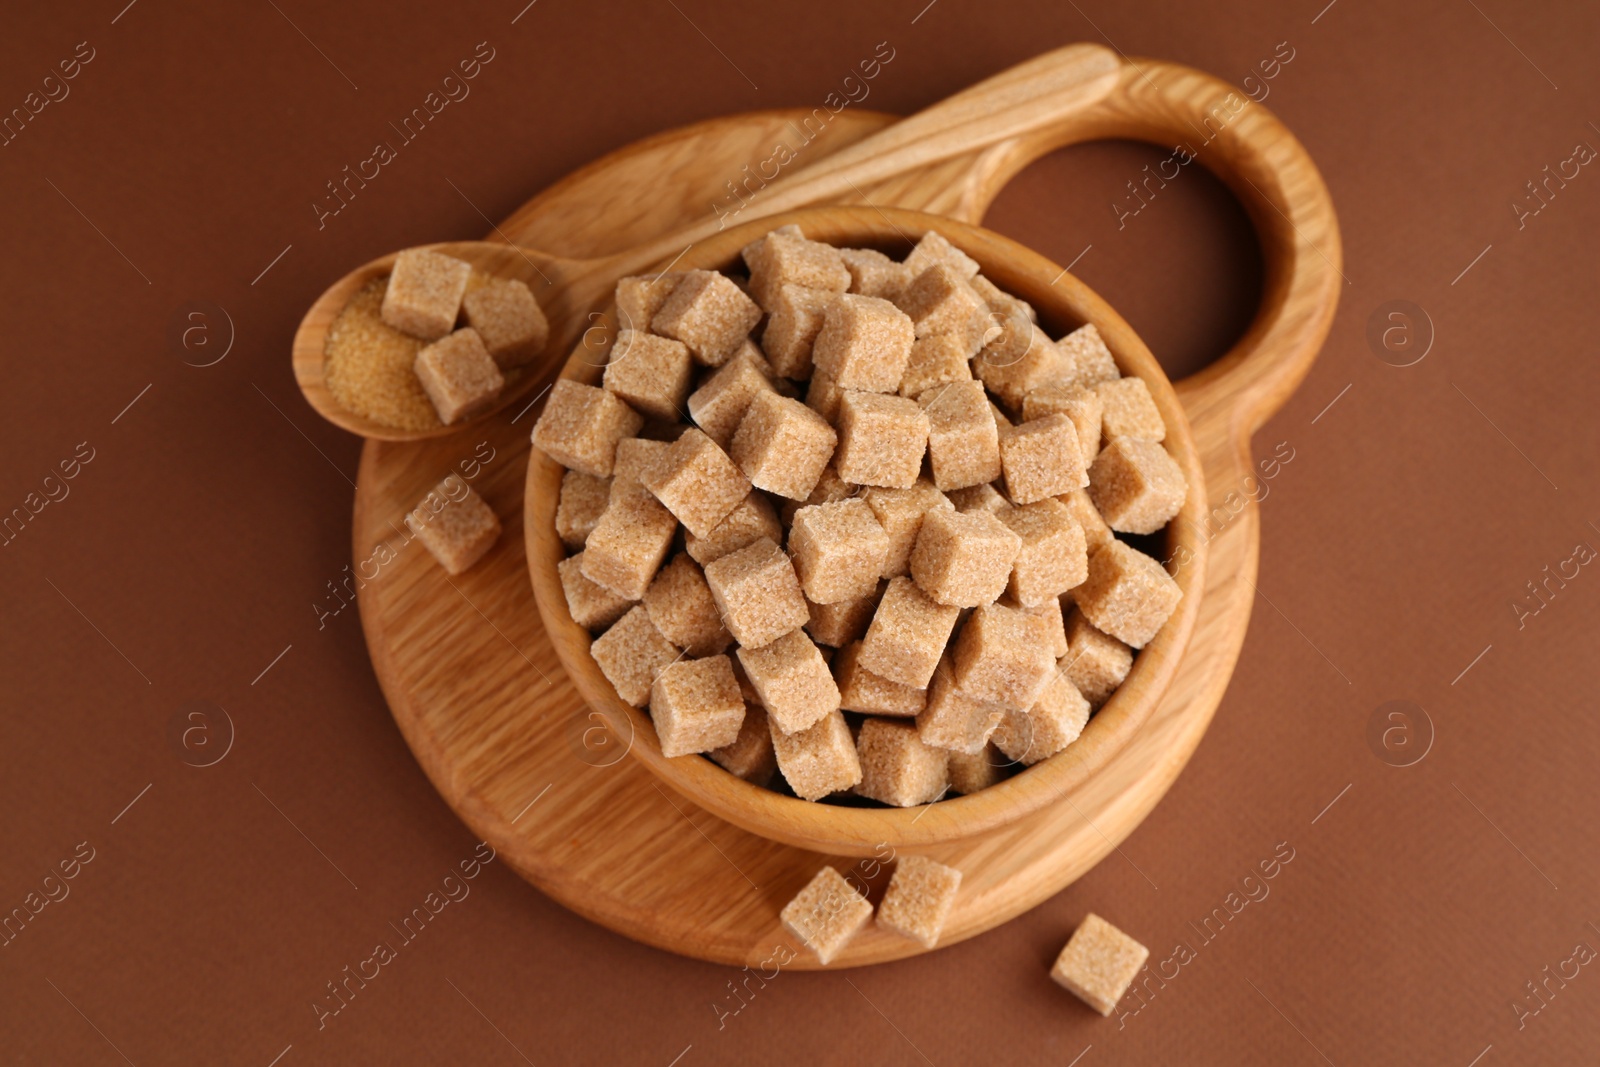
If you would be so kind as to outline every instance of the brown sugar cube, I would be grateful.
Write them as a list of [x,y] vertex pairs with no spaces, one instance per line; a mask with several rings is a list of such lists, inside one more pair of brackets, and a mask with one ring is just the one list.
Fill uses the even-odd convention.
[[748,704],[737,736],[732,743],[709,753],[710,758],[735,776],[762,787],[769,784],[777,769],[768,719],[765,710]]
[[1000,520],[1021,538],[1021,548],[1014,562],[1008,586],[1009,593],[1022,607],[1029,608],[1056,602],[1059,595],[1082,583],[1087,574],[1087,555],[1084,534],[1066,506],[1052,497],[1034,503],[1010,508],[999,514]]
[[915,334],[918,338],[939,334],[967,335],[973,317],[987,312],[987,306],[960,274],[949,263],[936,263],[917,275],[895,300],[895,304],[912,319]]
[[652,684],[649,702],[650,713],[659,738],[662,754],[669,758],[717,750],[733,743],[738,736],[747,710],[728,657],[723,654],[705,658],[675,661],[660,671]]
[[928,414],[914,401],[901,397],[850,389],[841,398],[838,419],[838,448],[834,458],[835,469],[843,480],[852,484],[895,488],[909,488],[916,482],[927,447],[930,422]]
[[722,653],[732,642],[701,569],[686,555],[680,553],[659,571],[644,594],[643,602],[654,624],[669,641],[695,658]]
[[775,372],[762,356],[752,351],[739,351],[709,377],[687,398],[687,408],[690,416],[698,426],[722,448],[728,448],[751,400],[759,391],[776,392],[772,380]]
[[909,807],[938,800],[948,790],[947,751],[922,742],[913,723],[879,718],[868,718],[862,725],[856,740],[863,780],[854,788],[857,794],[897,807]]
[[1024,399],[1022,411],[1025,420],[1030,421],[1056,414],[1066,415],[1073,421],[1078,430],[1081,454],[1085,457],[1092,457],[1098,453],[1102,434],[1102,422],[1104,406],[1098,393],[1092,390],[1074,386],[1068,387],[1052,385],[1031,392]]
[[990,342],[973,360],[972,369],[990,391],[1014,412],[1021,410],[1028,393],[1060,381],[1068,366],[1060,351],[1036,325],[1029,323],[1022,327],[1006,330],[995,340]]
[[943,491],[957,490],[993,481],[1000,476],[999,428],[991,414],[990,407],[981,382],[969,381],[951,383],[924,392],[918,399],[929,420],[928,452],[936,486]]
[[390,274],[380,309],[381,321],[407,334],[430,341],[442,338],[454,329],[461,303],[472,269],[465,261],[426,249],[410,249],[399,253]]
[[698,363],[715,367],[723,365],[735,352],[761,318],[761,308],[728,277],[718,272],[695,270],[686,272],[651,321],[650,328],[653,333],[683,342]]
[[987,278],[980,274],[969,279],[969,283],[978,294],[994,312],[1005,313],[1018,312],[1032,322],[1037,322],[1037,314],[1033,307],[1025,301],[998,288]]
[[955,682],[950,659],[947,655],[940,660],[930,685],[927,705],[916,719],[919,736],[926,744],[963,754],[977,754],[983,751],[1006,710],[1005,706],[976,699],[960,691]]
[[406,525],[450,575],[458,575],[469,568],[486,554],[500,536],[500,522],[489,505],[456,474],[451,474],[437,484],[405,518]]
[[961,513],[952,509],[930,511],[923,520],[910,561],[910,571],[917,584],[934,601],[961,609],[992,603],[1005,589],[1022,540],[993,513],[983,510]]
[[771,503],[760,492],[750,492],[704,539],[688,532],[684,546],[690,556],[703,567],[760,539],[780,540],[784,534],[777,515]]
[[776,728],[788,734],[804,730],[831,712],[837,712],[840,707],[840,692],[819,649],[803,631],[796,629],[759,648],[741,647],[737,650],[738,659]]
[[769,718],[772,741],[778,766],[790,788],[802,799],[814,801],[833,793],[853,788],[861,779],[862,770],[850,728],[841,712],[834,710],[806,729],[791,733],[783,731],[777,722]]
[[877,608],[879,592],[876,588],[873,593],[857,599],[841,601],[825,605],[808,602],[809,619],[805,626],[806,630],[818,644],[836,648],[843,648],[863,636]]
[[603,377],[603,387],[625,401],[636,410],[654,418],[671,421],[680,420],[691,382],[692,364],[688,348],[681,342],[634,330],[620,330],[611,349]]
[[635,606],[590,645],[590,653],[602,672],[624,702],[636,707],[644,707],[649,701],[654,680],[659,673],[679,658],[681,652],[664,638],[650,620],[644,606]]
[[962,692],[976,699],[1024,711],[1034,706],[1056,673],[1046,620],[992,603],[978,608],[969,616],[951,653],[955,682]]
[[964,513],[977,510],[986,510],[997,515],[1010,507],[1010,503],[991,484],[985,483],[948,492],[948,497],[958,512]]
[[842,294],[849,286],[852,279],[838,249],[824,243],[808,240],[802,234],[774,231],[747,247],[743,256],[750,271],[750,292],[763,309],[773,312],[784,286],[792,285]]
[[966,346],[959,335],[946,333],[920,337],[913,344],[911,354],[899,386],[899,396],[918,399],[923,393],[948,383],[971,381],[972,375]]
[[448,425],[481,411],[491,404],[504,385],[504,378],[476,331],[469,327],[456,331],[421,349],[416,355],[413,370],[442,422]]
[[819,371],[813,371],[805,398],[806,405],[831,423],[837,419],[841,400],[845,392],[831,376]]
[[1034,706],[1026,712],[1011,709],[1006,712],[992,737],[993,744],[1006,756],[1027,766],[1031,766],[1063,750],[1080,736],[1089,719],[1091,709],[1089,703],[1063,674],[1057,671]]
[[648,331],[655,316],[686,272],[671,272],[663,274],[633,276],[620,279],[615,290],[618,329]]
[[495,279],[466,294],[461,302],[466,324],[476,330],[490,354],[502,369],[526,365],[542,353],[549,335],[548,321],[527,284],[517,279]]
[[976,753],[949,752],[947,770],[953,793],[970,796],[997,783],[1003,779],[1002,766],[1010,762],[990,742]]
[[825,419],[798,401],[775,393],[761,392],[752,398],[731,444],[729,454],[756,487],[790,499],[805,499],[811,492],[834,453],[838,435]]
[[1074,518],[1085,531],[1087,551],[1091,554],[1110,541],[1114,539],[1114,535],[1095,506],[1086,489],[1080,488],[1056,498],[1069,508]]
[[585,576],[615,594],[630,600],[641,599],[670,547],[677,525],[671,514],[653,497],[641,490],[614,497],[586,542],[582,569]]
[[826,311],[838,294],[829,290],[811,289],[796,285],[783,285],[767,308],[770,313],[762,337],[762,348],[777,373],[789,379],[804,380],[812,376],[812,350],[815,340],[823,325]]
[[1060,598],[1052,597],[1038,605],[1026,607],[1019,604],[1008,594],[996,602],[1002,606],[1014,609],[1043,619],[1049,628],[1049,647],[1052,658],[1059,660],[1068,653],[1068,645],[1064,623],[1064,615]]
[[1080,612],[1075,610],[1067,619],[1065,631],[1068,649],[1058,666],[1094,709],[1101,707],[1124,681],[1130,672],[1133,660],[1132,650],[1123,642],[1096,629]]
[[1183,598],[1181,589],[1158,561],[1119,541],[1114,540],[1090,556],[1087,579],[1075,592],[1073,598],[1086,619],[1096,628],[1136,649],[1143,648],[1157,634]]
[[1109,1016],[1149,957],[1148,949],[1095,914],[1089,913],[1058,956],[1051,971],[1051,978],[1104,1016]]
[[927,478],[919,478],[909,489],[870,488],[863,495],[890,539],[890,548],[882,577],[891,578],[909,573],[909,560],[926,514],[937,509],[954,509],[949,500]]
[[909,361],[915,334],[911,319],[886,299],[846,294],[838,297],[826,311],[824,324],[815,341],[812,354],[814,368],[830,376],[843,388],[885,393],[896,391]]
[[532,432],[532,444],[565,467],[599,477],[611,477],[618,441],[636,434],[643,425],[643,418],[612,393],[569,379],[560,379],[553,386],[542,413]]
[[1062,338],[1056,343],[1067,363],[1067,371],[1064,383],[1091,388],[1103,382],[1117,380],[1120,376],[1115,360],[1095,325],[1090,322]]
[[791,527],[799,510],[804,507],[814,506],[848,499],[857,495],[859,488],[846,482],[839,477],[834,466],[830,463],[823,471],[812,491],[804,501],[788,500],[783,505],[780,512],[785,528]]
[[1100,452],[1091,467],[1089,493],[1097,509],[1112,529],[1126,533],[1149,534],[1159,530],[1179,512],[1187,497],[1187,483],[1182,470],[1161,444],[1140,438],[1117,437]]
[[963,280],[970,279],[976,275],[980,268],[977,262],[952,244],[940,233],[929,231],[918,243],[905,261],[905,265],[913,278],[938,263],[944,263],[952,267]]
[[896,262],[882,252],[872,249],[840,249],[840,257],[852,277],[848,292],[893,300],[910,280],[909,272],[904,263]]
[[812,950],[823,965],[827,965],[872,918],[872,905],[842,876],[831,866],[824,866],[811,880],[782,910],[780,917],[784,927],[795,937]]
[[951,911],[962,879],[961,871],[923,856],[911,854],[899,857],[875,919],[879,925],[899,935],[916,941],[929,950],[934,948]]
[[1138,377],[1125,377],[1096,384],[1092,389],[1103,405],[1102,426],[1105,437],[1109,442],[1121,437],[1131,437],[1156,442],[1164,441],[1166,434],[1164,420],[1144,380]]
[[671,446],[668,442],[639,438],[625,438],[617,443],[608,500],[614,501],[643,492],[649,493],[643,484],[642,478],[645,471],[653,467],[666,453]]
[[833,665],[833,672],[840,691],[842,710],[878,715],[899,717],[916,716],[926,704],[926,690],[891,681],[873,673],[860,665],[861,642],[857,641],[841,649]]
[[959,609],[941,604],[928,597],[912,580],[904,577],[892,578],[874,614],[863,641],[860,662],[863,667],[888,680],[916,688],[925,688],[934,674],[959,614]]
[[610,481],[577,471],[569,470],[563,474],[555,519],[555,527],[566,548],[572,550],[581,548],[587,537],[599,520],[609,501]]
[[665,451],[657,461],[641,473],[640,480],[689,531],[698,536],[707,536],[751,491],[750,482],[722,449],[701,430],[690,428],[682,433]]
[[804,625],[810,615],[791,562],[775,542],[767,538],[759,539],[706,565],[705,576],[725,624],[736,640],[747,649],[759,648]]
[[1088,484],[1088,477],[1075,424],[1066,415],[1052,415],[1001,431],[999,444],[1007,494],[1013,503],[1021,505],[1063,494]]
[[825,504],[803,507],[796,512],[789,538],[789,549],[807,600],[818,605],[866,597],[876,589],[889,547],[889,539],[865,501],[855,498]]
[[591,631],[607,627],[615,622],[633,606],[633,602],[614,594],[593,582],[583,575],[581,570],[583,553],[580,552],[559,562],[557,568],[571,617],[579,625]]

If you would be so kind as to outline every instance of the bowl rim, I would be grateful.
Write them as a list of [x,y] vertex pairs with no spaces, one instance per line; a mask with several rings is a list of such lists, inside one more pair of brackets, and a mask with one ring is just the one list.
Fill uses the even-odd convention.
[[[936,231],[978,262],[984,275],[1004,291],[1027,299],[1052,337],[1093,321],[1124,374],[1144,378],[1167,426],[1166,447],[1188,477],[1190,494],[1165,532],[1166,565],[1184,593],[1177,612],[1136,657],[1128,677],[1070,747],[979,792],[906,808],[848,806],[806,801],[751,784],[701,756],[664,757],[649,714],[622,701],[588,653],[591,634],[571,619],[555,565],[568,554],[554,528],[555,502],[564,468],[537,449],[530,450],[524,501],[527,567],[540,614],[561,662],[581,696],[652,773],[702,808],[752,833],[793,846],[841,855],[869,855],[884,843],[898,849],[928,847],[969,838],[1011,823],[1058,801],[1105,766],[1149,718],[1170,684],[1192,632],[1204,581],[1206,495],[1198,448],[1186,415],[1168,378],[1137,334],[1102,298],[1062,267],[1021,244],[981,227],[922,212],[871,206],[831,206],[780,213],[730,227],[679,254],[673,269],[726,269],[740,262],[741,248],[781,225],[797,223],[814,239],[841,246],[907,249],[926,232]],[[616,329],[613,304],[593,319],[588,334],[563,365],[560,376],[597,386],[603,367],[589,336],[602,328],[608,341]]]

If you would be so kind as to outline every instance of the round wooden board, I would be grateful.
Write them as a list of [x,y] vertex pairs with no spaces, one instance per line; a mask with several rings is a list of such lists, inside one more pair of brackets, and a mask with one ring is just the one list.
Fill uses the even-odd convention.
[[[360,588],[360,613],[376,673],[398,726],[429,777],[452,808],[526,879],[574,911],[637,940],[693,957],[735,965],[768,961],[778,947],[795,945],[779,924],[778,910],[826,862],[881,889],[888,867],[867,860],[829,857],[770,842],[714,818],[671,791],[623,751],[628,741],[609,736],[567,680],[541,626],[523,558],[523,485],[532,413],[509,410],[486,425],[447,437],[412,443],[368,442],[363,450],[353,525],[353,553],[375,577]],[[988,930],[1045,900],[1081,876],[1131,833],[1167,790],[1203,736],[1237,658],[1251,609],[1258,548],[1257,513],[1250,505],[1214,536],[1194,636],[1166,696],[1148,723],[1100,775],[1036,814],[982,839],[925,851],[965,872],[962,889],[941,939],[946,945]],[[512,242],[574,259],[608,255],[703,218],[746,164],[764,159],[803,113],[767,112],[716,120],[658,136],[595,162],[528,203],[498,229]],[[454,580],[404,535],[403,515],[450,470],[463,472],[506,524],[498,544],[482,562]],[[860,191],[868,202],[940,212],[975,223],[1005,180],[1030,157],[1017,146],[1003,145]],[[1248,437],[1219,375],[1208,372],[1177,387],[1192,420],[1213,501],[1239,486],[1249,470]],[[839,114],[805,152],[818,159],[893,123],[894,116],[852,110]],[[834,962],[835,967],[881,962],[922,953],[920,945],[869,926]],[[816,966],[801,950],[792,966]],[[566,353],[550,352],[548,374]]]

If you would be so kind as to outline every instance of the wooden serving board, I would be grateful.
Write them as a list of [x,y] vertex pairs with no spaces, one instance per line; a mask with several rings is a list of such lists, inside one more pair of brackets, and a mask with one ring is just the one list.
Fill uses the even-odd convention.
[[[524,474],[534,411],[514,409],[457,435],[412,443],[367,442],[362,455],[354,516],[353,552],[375,576],[360,589],[361,618],[376,672],[397,724],[429,777],[451,807],[525,878],[570,909],[628,936],[681,954],[734,965],[759,963],[793,942],[779,925],[778,909],[827,861],[880,888],[888,865],[810,853],[751,835],[698,809],[639,765],[576,695],[545,635],[529,584],[522,527]],[[1001,924],[1058,892],[1096,864],[1137,826],[1179,774],[1210,721],[1238,655],[1251,611],[1258,552],[1258,516],[1252,504],[1214,535],[1195,633],[1169,691],[1147,724],[1099,775],[1037,813],[981,839],[924,851],[964,871],[963,886],[941,942],[951,944]],[[1307,275],[1313,251],[1337,274],[1338,234],[1320,179],[1298,144],[1266,110],[1251,104],[1201,162],[1218,170],[1253,213],[1268,259],[1268,285],[1262,316],[1232,354],[1177,387],[1191,418],[1213,502],[1240,488],[1250,470],[1249,435],[1283,400],[1307,371],[1330,322],[1337,289]],[[497,230],[515,243],[580,260],[609,255],[703,219],[731,176],[767,157],[807,112],[759,112],[716,120],[658,136],[605,157],[531,200]],[[1185,68],[1142,60],[1091,123],[1044,140],[1009,140],[858,191],[846,199],[927,210],[975,223],[1008,177],[1052,146],[1101,135],[1167,141],[1229,90],[1225,84]],[[402,533],[404,513],[451,469],[465,475],[506,524],[495,550],[465,575],[452,579]],[[890,115],[851,110],[839,114],[805,150],[808,165],[897,121]],[[919,945],[869,926],[832,965],[849,967],[919,954]],[[803,950],[790,966],[816,965]],[[551,352],[549,373],[566,354]]]

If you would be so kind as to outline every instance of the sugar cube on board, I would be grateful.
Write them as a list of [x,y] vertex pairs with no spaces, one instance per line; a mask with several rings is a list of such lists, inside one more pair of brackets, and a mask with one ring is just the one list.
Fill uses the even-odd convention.
[[451,474],[441,481],[405,518],[406,526],[450,575],[458,575],[480,560],[496,542],[501,532],[501,524],[492,509],[458,474]]
[[833,867],[824,865],[811,880],[781,911],[780,918],[784,927],[815,954],[822,964],[827,965],[872,918],[872,905]]
[[390,274],[380,308],[380,316],[385,323],[403,332],[425,340],[436,340],[453,331],[472,268],[467,262],[428,249],[409,249],[398,254]]
[[929,950],[935,947],[951,912],[962,878],[961,871],[923,856],[907,853],[899,857],[876,916],[879,925],[899,935],[916,941]]

